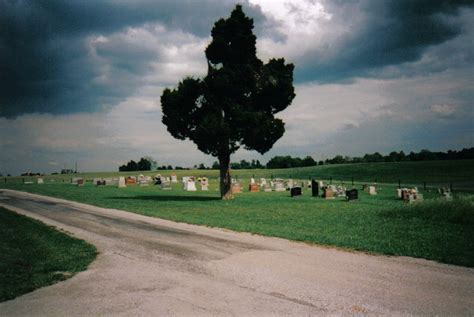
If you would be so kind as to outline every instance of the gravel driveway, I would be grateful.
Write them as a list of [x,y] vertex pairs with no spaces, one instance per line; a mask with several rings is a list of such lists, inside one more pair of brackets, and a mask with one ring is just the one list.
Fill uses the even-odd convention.
[[245,315],[320,315],[324,314],[455,315],[474,315],[474,269],[441,264],[429,261],[404,257],[376,256],[309,245],[285,240],[173,222],[111,209],[105,209],[59,199],[0,189],[0,205],[65,230],[95,245],[101,253],[87,270],[66,281],[49,286],[0,304],[0,315],[59,316],[86,315],[159,315]]

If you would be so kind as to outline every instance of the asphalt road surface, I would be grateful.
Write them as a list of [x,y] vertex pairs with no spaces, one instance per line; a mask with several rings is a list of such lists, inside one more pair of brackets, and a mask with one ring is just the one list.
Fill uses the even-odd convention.
[[100,208],[73,202],[0,189],[0,205],[65,230],[77,237],[88,241],[97,247],[101,253],[88,269],[63,282],[49,286],[0,304],[0,315],[57,316],[89,315],[159,315],[242,315],[246,316],[279,315],[370,314],[407,315],[474,315],[474,269],[441,264],[414,258],[377,256],[320,247],[279,239],[165,221],[116,210]]

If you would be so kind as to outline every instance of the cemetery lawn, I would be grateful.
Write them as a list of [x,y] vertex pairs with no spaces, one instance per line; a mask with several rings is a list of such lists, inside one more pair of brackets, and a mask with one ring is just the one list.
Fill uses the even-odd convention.
[[351,202],[340,200],[327,200],[311,197],[310,191],[305,189],[302,197],[290,198],[288,192],[254,193],[244,192],[231,201],[220,201],[216,182],[211,180],[209,192],[186,192],[181,189],[181,184],[173,184],[174,190],[162,191],[156,186],[143,187],[135,186],[120,189],[113,186],[96,187],[89,183],[82,187],[58,183],[39,185],[10,184],[4,187],[72,200],[107,208],[114,208],[175,221],[247,232],[329,246],[380,254],[417,257],[452,264],[474,267],[474,194],[460,193],[450,202],[439,199],[434,191],[422,191],[426,201],[416,204],[408,205],[395,198],[396,184],[383,184],[378,189],[378,195],[372,196],[359,190],[359,200]]
[[97,251],[95,247],[81,240],[69,236],[64,233],[42,223],[0,207],[0,302],[8,300],[37,289],[71,277],[77,272],[85,270],[90,263],[95,259]]

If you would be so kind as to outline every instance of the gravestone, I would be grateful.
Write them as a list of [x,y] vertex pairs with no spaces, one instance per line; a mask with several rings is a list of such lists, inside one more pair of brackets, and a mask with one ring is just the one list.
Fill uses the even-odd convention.
[[324,185],[323,181],[319,181],[318,184],[318,185],[321,190],[324,186]]
[[172,175],[171,173],[171,182],[173,183],[177,183],[178,179],[177,181],[177,175],[173,173]]
[[249,183],[249,192],[259,192],[259,185],[255,183],[251,183],[250,185]]
[[133,176],[129,176],[125,179],[126,185],[135,185],[136,183],[136,178]]
[[71,184],[76,185],[77,185],[77,181],[82,178],[78,177],[73,177],[71,180]]
[[323,198],[328,199],[334,199],[334,193],[332,189],[330,188],[332,187],[324,187],[323,190]]
[[358,190],[356,189],[350,189],[352,190],[347,190],[346,193],[346,198],[348,201],[357,200],[358,198]]
[[375,186],[370,186],[368,187],[369,195],[377,195],[377,194]]
[[346,197],[346,188],[343,186],[335,186],[335,195],[338,197]]
[[208,184],[209,186],[208,179],[205,177],[204,176],[201,180],[201,190],[204,191],[208,191]]
[[312,180],[311,183],[312,196],[314,197],[318,197],[319,195],[319,188],[318,184],[316,180]]
[[402,200],[407,201],[409,200],[409,196],[411,193],[411,191],[407,188],[405,188],[401,190],[401,196]]
[[44,182],[43,178],[38,178],[37,180],[37,184],[44,184]]
[[85,180],[81,178],[79,179],[77,179],[76,184],[81,187],[84,186]]
[[233,182],[231,188],[232,194],[241,193],[242,191],[242,189],[240,183],[236,182]]
[[195,183],[195,179],[193,177],[189,177],[187,183],[185,185],[185,190],[188,191],[197,191],[197,189]]
[[401,188],[397,188],[396,190],[396,194],[397,198],[400,198],[401,200],[402,196],[402,190]]
[[125,188],[126,186],[125,177],[119,177],[118,188]]
[[290,190],[291,197],[295,197],[303,195],[302,194],[302,188],[299,186],[293,186]]
[[275,179],[273,182],[274,186],[274,190],[277,192],[281,192],[286,190],[284,185],[284,181],[281,179]]
[[267,183],[266,182],[263,186],[263,191],[266,192],[271,192],[272,190],[271,186]]
[[252,177],[250,181],[250,184],[255,184],[255,179]]
[[447,200],[452,200],[452,197],[450,189],[445,187],[443,187],[438,189],[438,193],[442,195],[443,198]]

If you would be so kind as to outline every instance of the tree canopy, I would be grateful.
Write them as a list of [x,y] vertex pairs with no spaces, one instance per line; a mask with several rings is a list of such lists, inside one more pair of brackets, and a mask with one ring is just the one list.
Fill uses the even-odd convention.
[[161,97],[163,115],[162,122],[166,125],[168,130],[175,138],[192,140],[200,151],[218,158],[221,171],[221,194],[223,198],[230,198],[230,155],[241,147],[250,150],[255,150],[262,154],[268,151],[283,134],[285,130],[283,121],[273,115],[283,110],[290,104],[295,96],[293,84],[293,64],[285,64],[284,58],[270,59],[265,65],[256,55],[256,37],[253,33],[253,20],[245,15],[241,6],[237,5],[228,19],[218,19],[211,32],[212,41],[205,50],[208,66],[207,76],[202,79],[188,77],[181,81],[176,89],[165,89]]

